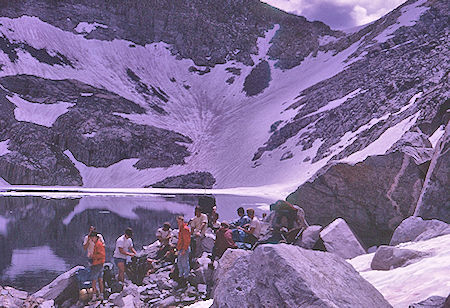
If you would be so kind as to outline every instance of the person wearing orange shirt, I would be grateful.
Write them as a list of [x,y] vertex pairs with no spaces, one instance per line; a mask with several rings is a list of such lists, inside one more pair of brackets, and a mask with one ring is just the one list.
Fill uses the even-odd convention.
[[[103,300],[104,285],[103,284],[103,267],[105,260],[105,247],[103,243],[99,238],[98,233],[94,231],[89,234],[89,239],[94,245],[92,256],[91,274],[93,293],[94,291],[94,296],[93,300],[96,300],[97,295],[100,300]],[[98,295],[97,286],[97,281],[98,281],[100,292]]]
[[184,216],[178,216],[177,219],[179,229],[177,247],[178,253],[177,264],[179,272],[179,276],[181,279],[181,284],[184,285],[188,276],[190,271],[189,262],[190,245],[191,237],[191,233],[187,225],[184,220]]

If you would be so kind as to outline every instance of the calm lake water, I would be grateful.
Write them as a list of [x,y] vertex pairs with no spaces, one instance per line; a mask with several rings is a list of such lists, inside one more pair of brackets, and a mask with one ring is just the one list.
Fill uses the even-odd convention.
[[[156,231],[166,220],[176,227],[176,216],[182,214],[189,218],[193,216],[194,207],[198,201],[198,196],[187,195],[144,196],[140,195],[104,196],[89,196],[56,198],[32,196],[0,196],[0,285],[7,285],[30,292],[34,292],[50,282],[60,274],[77,265],[86,265],[86,258],[82,246],[82,241],[90,225],[95,225],[105,238],[107,261],[111,260],[116,238],[122,235],[126,226],[134,229],[134,245],[138,250],[154,241]],[[236,218],[236,209],[241,206],[245,208],[252,207],[256,209],[256,214],[260,216],[274,200],[263,198],[226,195],[215,195],[220,220],[230,221]]]

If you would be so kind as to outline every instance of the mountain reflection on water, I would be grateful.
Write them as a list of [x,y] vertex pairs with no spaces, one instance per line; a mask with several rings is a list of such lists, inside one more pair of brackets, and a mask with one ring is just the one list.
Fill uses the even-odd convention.
[[[75,198],[52,199],[34,196],[0,196],[0,285],[7,285],[30,292],[34,292],[50,282],[60,274],[77,265],[86,265],[86,258],[82,246],[82,241],[90,225],[95,225],[105,238],[107,261],[112,260],[115,241],[123,232],[126,227],[131,227],[134,231],[133,243],[138,250],[154,241],[156,231],[166,220],[176,227],[176,216],[181,214],[190,219],[193,215],[193,208],[197,202],[198,196],[189,195],[145,196],[127,196],[86,196]],[[236,218],[236,210],[239,206],[255,208],[260,216],[272,201],[264,198],[224,195],[216,195],[216,199],[220,220],[232,220]]]

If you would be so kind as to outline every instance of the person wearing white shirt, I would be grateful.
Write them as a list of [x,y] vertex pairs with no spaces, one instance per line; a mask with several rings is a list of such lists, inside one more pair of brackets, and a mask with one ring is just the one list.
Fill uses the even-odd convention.
[[124,281],[125,264],[128,256],[135,256],[137,253],[133,246],[132,237],[133,233],[131,228],[127,228],[124,234],[117,239],[115,248],[113,256],[114,257],[114,261],[118,268],[119,269],[118,280],[122,282]]
[[247,208],[247,214],[250,219],[251,219],[248,230],[242,227],[237,228],[243,231],[247,234],[245,241],[253,245],[257,242],[260,236],[261,232],[261,224],[259,220],[255,215],[255,212],[253,208],[249,208],[248,210]]
[[[96,230],[95,226],[90,226],[89,231],[89,233],[84,237],[83,244],[83,249],[87,252],[87,256],[90,264],[91,262],[92,264],[92,255],[94,250],[94,246],[95,244],[91,241],[89,239],[89,235]],[[98,239],[104,244],[105,244],[105,242],[103,236],[99,233],[97,232]]]
[[195,216],[191,219],[189,223],[191,228],[191,251],[194,258],[199,257],[203,249],[202,245],[202,241],[205,236],[205,234],[208,222],[208,219],[206,214],[201,213],[201,209],[198,205],[195,209]]

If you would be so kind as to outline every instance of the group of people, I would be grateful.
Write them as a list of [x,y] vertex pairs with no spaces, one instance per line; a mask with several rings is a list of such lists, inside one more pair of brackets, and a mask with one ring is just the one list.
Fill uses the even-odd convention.
[[[296,239],[307,226],[304,213],[302,209],[285,201],[280,200],[270,206],[274,214],[270,223],[274,234],[266,240],[261,240],[262,226],[260,220],[256,217],[254,208],[248,208],[245,213],[243,206],[237,209],[238,219],[230,223],[217,221],[219,217],[214,206],[208,215],[202,212],[201,207],[197,206],[194,211],[194,217],[187,222],[183,216],[177,216],[178,232],[178,238],[176,243],[173,242],[171,224],[167,222],[157,230],[156,235],[159,242],[159,246],[156,256],[156,260],[149,260],[153,262],[161,261],[171,263],[177,261],[178,276],[181,285],[185,284],[189,275],[192,262],[200,256],[206,250],[203,244],[208,226],[215,232],[216,237],[211,257],[212,261],[221,257],[228,248],[252,248],[257,243],[274,243],[279,242],[281,233],[285,230],[284,237],[287,243],[289,238]],[[95,293],[101,292],[98,296],[102,297],[104,289],[102,277],[102,271],[105,260],[105,242],[103,236],[96,231],[95,227],[91,226],[88,235],[84,238],[83,247],[86,251],[90,265],[92,281],[92,287]],[[127,228],[122,236],[117,239],[113,256],[118,270],[117,281],[124,282],[125,265],[127,258],[135,256],[137,253],[133,246],[132,236],[133,232],[131,228]],[[97,289],[97,282],[100,287]]]
[[[105,246],[105,241],[102,235],[98,232],[96,230],[95,226],[90,226],[89,232],[85,237],[83,243],[83,248],[87,254],[88,262],[90,266],[90,274],[92,282],[93,295],[94,299],[103,299],[104,290],[103,273],[103,267],[106,259]],[[118,269],[118,275],[117,279],[122,282],[124,281],[124,277],[126,260],[128,256],[135,256],[137,253],[133,246],[132,238],[133,232],[131,228],[127,228],[122,236],[117,239],[113,256],[116,265]]]

